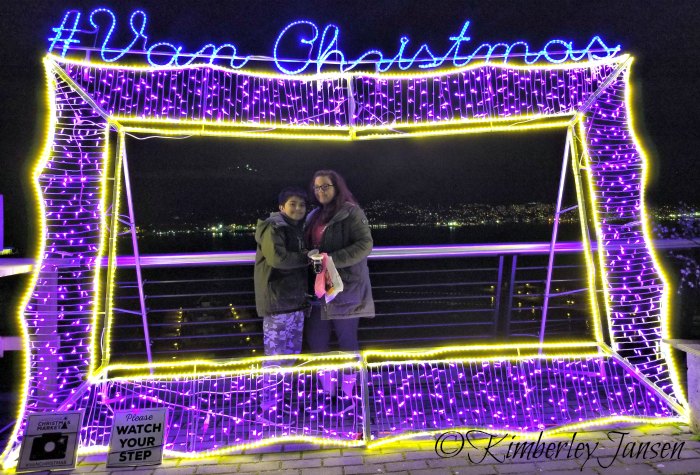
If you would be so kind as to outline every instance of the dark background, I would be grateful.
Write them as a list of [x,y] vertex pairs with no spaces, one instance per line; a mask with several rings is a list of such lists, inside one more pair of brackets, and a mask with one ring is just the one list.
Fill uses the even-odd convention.
[[[537,202],[555,203],[565,138],[565,130],[546,131],[350,142],[322,142],[208,138],[196,137],[180,140],[127,138],[127,150],[137,224],[155,225],[159,229],[183,228],[193,224],[239,223],[248,224],[276,209],[277,192],[290,184],[306,188],[315,170],[331,168],[342,174],[362,206],[382,209],[384,205],[376,206],[378,201],[391,201],[390,206],[412,205],[430,211],[461,203],[479,203],[500,204]],[[571,179],[568,202],[576,201]],[[387,212],[388,217],[401,215],[402,209]],[[377,220],[370,210],[369,219]]]
[[[700,168],[695,156],[700,141],[694,121],[699,95],[697,84],[700,10],[696,1],[445,1],[441,2],[359,1],[348,2],[230,1],[211,2],[153,1],[100,3],[94,2],[4,1],[0,6],[3,37],[1,79],[0,191],[5,197],[5,242],[24,255],[34,254],[36,206],[30,183],[31,170],[42,147],[46,129],[46,88],[41,62],[53,26],[59,23],[66,9],[81,9],[86,17],[92,9],[106,5],[118,14],[118,34],[128,29],[128,14],[139,7],[147,11],[149,42],[170,41],[183,44],[189,52],[206,43],[234,42],[241,54],[271,55],[276,37],[291,20],[310,19],[321,27],[332,22],[340,27],[340,44],[350,59],[371,48],[382,49],[388,57],[396,53],[401,35],[410,36],[409,52],[426,42],[437,54],[446,51],[466,19],[471,20],[469,45],[524,40],[537,49],[553,38],[563,38],[583,47],[595,35],[635,56],[633,76],[638,128],[652,164],[647,197],[650,204],[700,202],[700,192],[695,182]],[[147,197],[152,210],[138,210],[144,221],[159,214],[159,206],[171,211],[173,204],[194,213],[207,208],[213,217],[231,218],[231,208],[248,200],[270,207],[282,179],[267,178],[288,171],[285,181],[304,184],[313,168],[336,167],[346,174],[361,203],[385,197],[417,202],[501,202],[554,201],[564,135],[558,132],[397,141],[381,141],[363,144],[295,143],[248,140],[194,139],[166,143],[162,140],[129,141],[129,159],[133,164],[136,199],[141,203]]]

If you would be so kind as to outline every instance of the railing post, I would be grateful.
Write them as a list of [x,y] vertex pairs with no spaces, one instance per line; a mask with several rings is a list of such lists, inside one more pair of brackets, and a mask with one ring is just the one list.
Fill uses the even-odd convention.
[[494,299],[494,309],[492,321],[492,336],[498,336],[502,319],[500,313],[503,282],[503,272],[505,256],[500,254],[499,258],[499,262],[497,274],[497,280]]
[[371,410],[369,394],[369,378],[367,364],[366,360],[360,355],[360,361],[361,365],[360,372],[360,380],[361,384],[359,390],[361,394],[363,411],[362,410],[363,420],[362,422],[363,426],[363,439],[367,442],[371,441],[371,419],[370,421]]
[[514,254],[512,257],[510,277],[509,279],[507,303],[505,312],[504,317],[504,335],[509,338],[511,329],[510,330],[512,315],[512,310],[513,300],[515,285],[515,281],[517,266],[517,255]]
[[4,358],[4,352],[9,351],[19,351],[23,349],[22,341],[22,337],[10,337],[0,336],[0,358]]

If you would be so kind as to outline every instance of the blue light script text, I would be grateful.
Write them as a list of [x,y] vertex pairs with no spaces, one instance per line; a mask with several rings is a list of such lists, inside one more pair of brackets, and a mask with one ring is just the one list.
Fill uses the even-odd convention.
[[[425,43],[414,49],[409,47],[410,39],[403,36],[395,54],[391,57],[376,49],[368,50],[354,59],[348,59],[340,44],[340,28],[332,24],[327,25],[321,30],[313,21],[301,20],[290,23],[280,32],[275,41],[272,60],[280,72],[291,75],[334,70],[345,72],[356,70],[383,72],[393,69],[407,70],[416,67],[420,69],[432,69],[447,65],[463,67],[475,60],[486,62],[500,61],[504,63],[518,56],[526,64],[544,61],[555,63],[612,57],[620,51],[620,46],[609,47],[599,36],[594,36],[584,48],[576,49],[572,42],[559,39],[549,40],[540,50],[531,50],[527,42],[521,41],[510,43],[484,43],[468,51],[470,21],[465,21],[459,34],[448,37],[452,43],[444,54],[437,54]],[[246,65],[252,56],[239,56],[236,46],[232,43],[208,44],[191,53],[184,52],[182,47],[166,41],[161,41],[150,44],[147,32],[147,14],[139,9],[130,14],[129,22],[131,41],[126,45],[114,45],[112,39],[117,23],[116,15],[109,9],[97,8],[88,15],[89,30],[82,29],[81,21],[82,13],[76,10],[66,12],[59,26],[52,28],[53,36],[49,38],[49,52],[59,51],[64,58],[70,50],[86,51],[82,38],[88,34],[99,48],[101,59],[108,63],[117,61],[128,54],[144,54],[149,64],[154,67],[187,66],[197,61],[205,64],[226,63],[230,68],[238,69]]]

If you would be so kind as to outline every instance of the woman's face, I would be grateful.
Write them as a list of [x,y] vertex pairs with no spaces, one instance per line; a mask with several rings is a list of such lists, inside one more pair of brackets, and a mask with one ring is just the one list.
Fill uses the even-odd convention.
[[314,193],[319,203],[323,206],[325,206],[332,202],[336,195],[336,191],[334,186],[329,176],[317,176],[314,181]]

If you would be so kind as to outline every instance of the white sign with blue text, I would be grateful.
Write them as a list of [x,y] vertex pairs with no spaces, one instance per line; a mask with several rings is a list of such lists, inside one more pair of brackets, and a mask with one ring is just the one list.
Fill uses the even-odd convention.
[[163,449],[165,437],[167,411],[166,407],[158,409],[135,409],[115,412],[110,441],[110,447],[106,467],[153,465],[162,463]]

